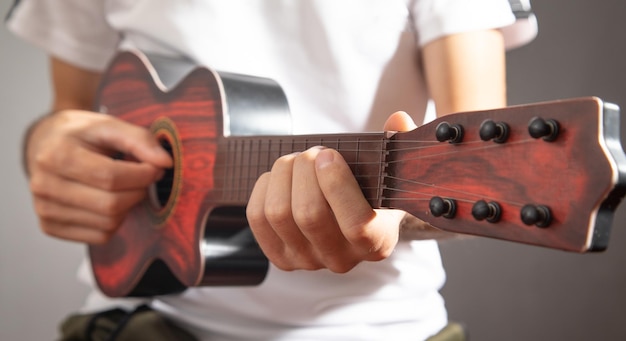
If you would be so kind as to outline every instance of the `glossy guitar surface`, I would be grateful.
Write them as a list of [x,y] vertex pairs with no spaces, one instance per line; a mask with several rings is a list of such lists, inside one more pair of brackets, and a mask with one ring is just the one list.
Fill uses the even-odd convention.
[[[319,135],[288,135],[288,106],[280,87],[270,80],[234,75],[221,75],[205,68],[190,68],[190,73],[167,91],[146,57],[131,51],[119,54],[103,78],[99,94],[99,110],[150,129],[173,155],[175,166],[161,181],[151,188],[149,198],[133,210],[108,244],[90,247],[90,256],[96,280],[103,292],[110,296],[147,296],[177,292],[191,286],[212,285],[255,285],[264,279],[268,263],[256,244],[245,219],[245,206],[257,177],[269,169],[275,160],[282,155],[320,145],[337,149],[347,161],[372,207],[402,209],[440,229],[577,252],[600,251],[608,246],[613,213],[626,191],[626,160],[619,139],[619,108],[592,97],[449,115],[409,132]],[[282,127],[268,135],[257,127],[265,124],[264,117]]]

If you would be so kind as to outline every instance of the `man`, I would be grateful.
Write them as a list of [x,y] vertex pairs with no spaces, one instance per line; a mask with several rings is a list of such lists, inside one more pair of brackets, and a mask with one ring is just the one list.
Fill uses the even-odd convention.
[[[290,102],[295,133],[323,133],[413,129],[414,123],[404,114],[385,117],[396,110],[408,111],[417,122],[423,122],[429,97],[433,100],[438,114],[506,106],[504,46],[521,42],[518,36],[505,40],[502,32],[516,22],[507,0],[455,1],[408,0],[342,1],[321,0],[189,1],[146,0],[74,1],[20,1],[7,23],[15,33],[45,49],[50,54],[54,96],[51,113],[34,124],[26,136],[25,162],[42,230],[52,236],[87,243],[105,243],[115,231],[129,209],[145,198],[145,190],[173,161],[146,130],[111,117],[91,113],[102,70],[118,49],[137,49],[149,54],[188,60],[223,71],[267,77],[282,85]],[[335,150],[317,147],[279,158],[270,172],[258,178],[247,208],[248,219],[257,241],[273,265],[264,284],[250,288],[196,288],[179,295],[152,299],[149,305],[203,340],[354,339],[426,339],[446,326],[445,306],[438,292],[445,278],[435,241],[430,240],[443,234],[422,224],[409,224],[403,211],[371,210],[343,160]],[[132,302],[108,300],[95,291],[90,297],[83,311],[90,312],[116,304],[127,306]],[[111,150],[134,156],[136,163],[110,159]]]

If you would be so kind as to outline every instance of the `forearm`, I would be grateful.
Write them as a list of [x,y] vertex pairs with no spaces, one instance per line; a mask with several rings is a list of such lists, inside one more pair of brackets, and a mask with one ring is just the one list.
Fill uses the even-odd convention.
[[[458,112],[489,109],[506,106],[506,82],[504,42],[501,33],[496,30],[486,30],[459,34],[445,37],[432,42],[423,48],[424,71],[431,96],[435,103],[438,116]],[[400,228],[400,238],[407,240],[440,239],[448,239],[458,234],[440,230],[427,223],[407,214],[402,221]]]
[[32,144],[31,138],[37,138],[36,130],[43,124],[53,115],[58,112],[65,110],[92,110],[96,91],[101,75],[100,73],[88,70],[78,68],[59,59],[55,58],[50,58],[50,71],[53,88],[53,101],[49,112],[37,118],[28,126],[23,135],[22,142],[22,164],[25,175],[30,176],[29,164],[29,148]]
[[425,46],[423,50],[424,70],[430,94],[435,103],[438,116],[456,112],[488,109],[506,106],[506,72],[504,43],[501,33],[497,30],[489,30],[464,33],[448,36],[434,41]]

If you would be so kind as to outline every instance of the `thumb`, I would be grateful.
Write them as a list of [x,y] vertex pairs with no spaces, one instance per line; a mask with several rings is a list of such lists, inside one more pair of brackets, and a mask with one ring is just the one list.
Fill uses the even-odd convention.
[[412,130],[417,128],[417,126],[412,119],[405,111],[399,111],[392,114],[386,121],[384,127],[384,131],[397,131],[404,132]]

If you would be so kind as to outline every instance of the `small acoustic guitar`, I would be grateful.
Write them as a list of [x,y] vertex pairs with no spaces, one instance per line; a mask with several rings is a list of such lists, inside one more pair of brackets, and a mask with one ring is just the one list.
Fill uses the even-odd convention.
[[[409,132],[289,136],[288,105],[281,88],[271,80],[216,72],[205,68],[194,68],[181,81],[167,89],[146,57],[137,52],[123,52],[114,59],[104,76],[99,91],[98,110],[150,129],[172,155],[176,165],[150,191],[147,199],[130,213],[118,231],[107,244],[88,247],[96,282],[108,296],[148,296],[178,292],[192,286],[215,285],[254,285],[264,280],[268,264],[246,224],[245,207],[257,176],[270,169],[275,160],[282,155],[320,145],[336,149],[344,156],[372,207],[401,209],[442,230],[494,238],[575,252],[601,251],[607,248],[614,211],[625,193],[626,158],[620,143],[618,107],[594,97],[557,101],[448,115]],[[259,127],[286,127],[284,134],[265,135]]]

